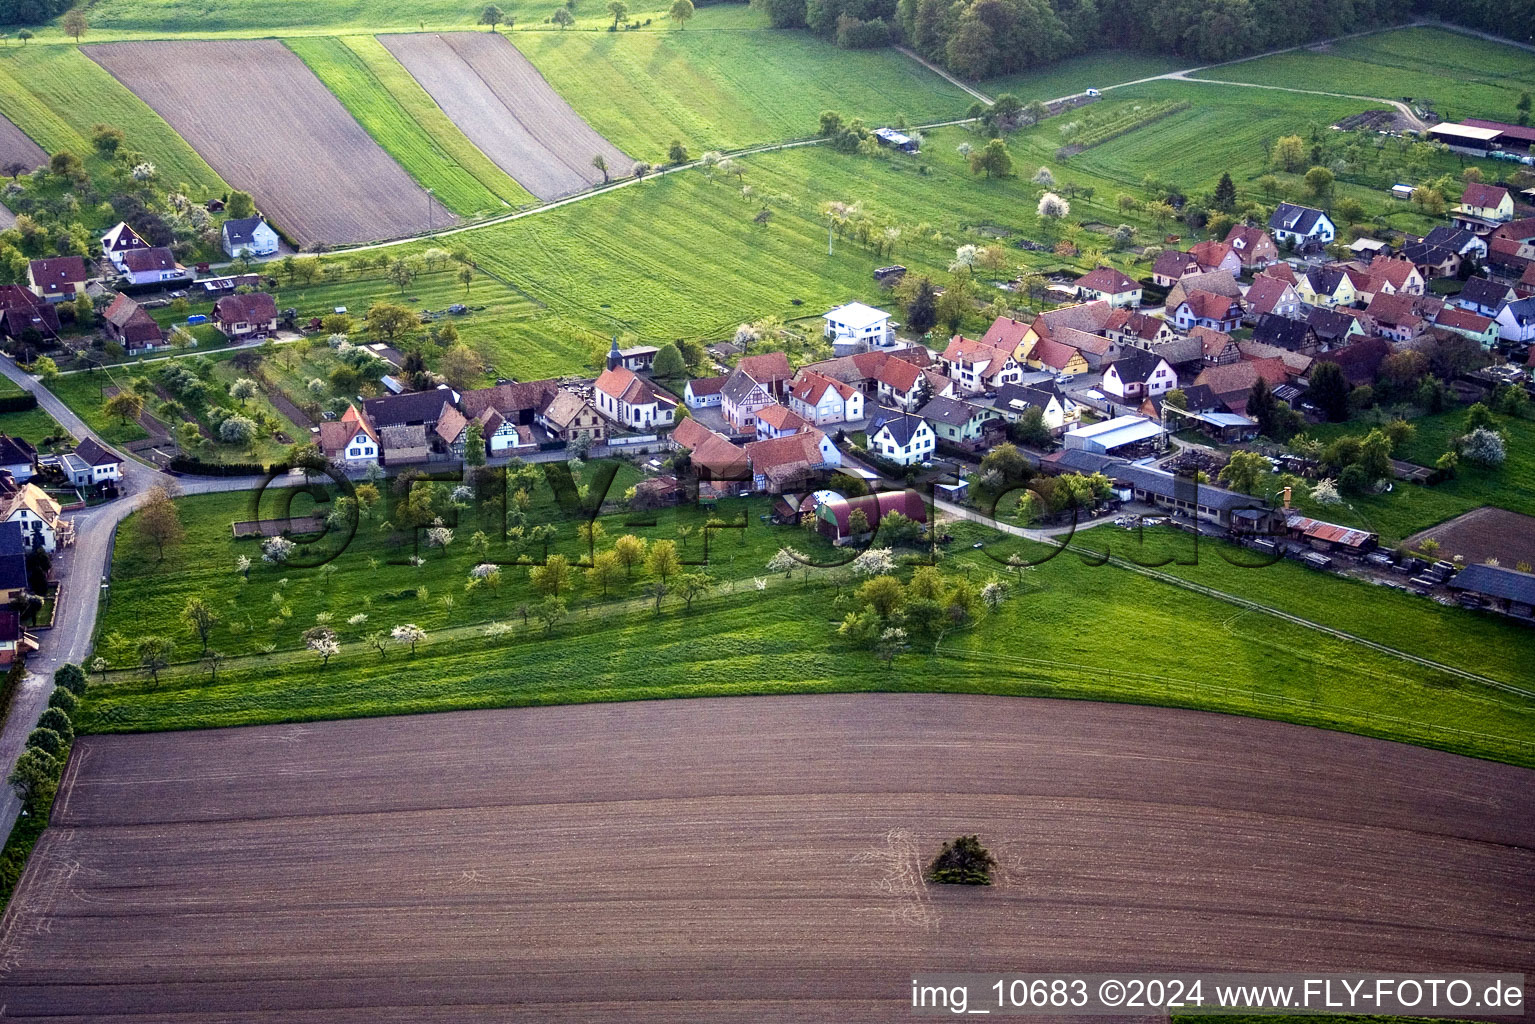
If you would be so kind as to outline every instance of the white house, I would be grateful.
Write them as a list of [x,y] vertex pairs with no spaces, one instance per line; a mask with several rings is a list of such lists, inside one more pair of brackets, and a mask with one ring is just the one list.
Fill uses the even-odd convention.
[[936,436],[930,424],[922,418],[902,411],[880,408],[872,418],[867,429],[868,449],[883,458],[901,465],[910,465],[928,460],[933,454],[936,443]]
[[381,452],[381,442],[373,427],[355,406],[350,406],[339,420],[323,422],[320,426],[319,442],[322,452],[331,462],[346,466],[378,465]]
[[101,250],[119,271],[123,271],[122,254],[135,249],[146,249],[151,247],[133,229],[124,222],[120,222],[100,237]]
[[1177,387],[1177,375],[1166,360],[1144,350],[1129,350],[1105,370],[1101,387],[1105,393],[1125,401],[1137,400],[1162,395]]
[[863,419],[864,395],[859,389],[806,368],[800,372],[790,386],[789,409],[805,420],[816,425],[834,424]]
[[16,481],[24,483],[33,477],[37,454],[35,448],[27,441],[0,433],[0,469],[10,473]]
[[689,409],[712,408],[720,408],[724,385],[728,378],[728,374],[712,377],[689,380],[684,389],[683,401]]
[[894,343],[895,335],[889,313],[856,301],[835,308],[823,315],[825,323],[824,336],[831,340],[836,354],[845,355],[873,348],[888,347]]
[[120,480],[122,471],[122,460],[115,454],[98,443],[92,437],[87,437],[77,445],[74,457],[78,464],[71,473],[71,481],[76,487],[99,486]]
[[737,434],[755,433],[757,410],[775,402],[770,386],[758,381],[745,369],[738,366],[728,377],[721,391],[721,408],[723,416]]
[[1047,382],[1031,385],[1008,385],[998,390],[993,409],[1010,422],[1017,422],[1029,407],[1041,409],[1043,426],[1057,434],[1081,422],[1081,407],[1051,382]]
[[625,367],[606,369],[594,384],[594,399],[598,410],[611,420],[631,429],[644,430],[673,425],[677,403],[672,397]]
[[0,476],[0,522],[16,522],[21,530],[23,548],[30,550],[40,549],[50,553],[73,542],[73,524],[62,517],[60,505],[42,489],[31,483],[19,484],[7,474]]
[[1526,342],[1535,341],[1535,296],[1506,304],[1497,314],[1495,319],[1499,327],[1498,335],[1503,341]]
[[940,357],[949,376],[962,392],[973,394],[995,389],[1004,384],[1021,382],[1023,371],[1010,350],[991,346],[956,334]]
[[121,254],[122,258],[119,265],[124,278],[130,283],[136,285],[191,281],[193,276],[186,268],[178,263],[170,249],[165,247],[152,247],[140,249],[130,249]]
[[1324,211],[1281,201],[1269,222],[1270,232],[1276,243],[1283,244],[1287,242],[1298,246],[1310,243],[1330,244],[1336,239],[1336,226]]
[[276,253],[279,247],[279,236],[260,216],[226,221],[221,228],[222,248],[231,258],[264,256]]
[[1135,307],[1140,305],[1142,298],[1142,285],[1114,267],[1100,266],[1074,281],[1078,296],[1083,302],[1106,301],[1113,307]]

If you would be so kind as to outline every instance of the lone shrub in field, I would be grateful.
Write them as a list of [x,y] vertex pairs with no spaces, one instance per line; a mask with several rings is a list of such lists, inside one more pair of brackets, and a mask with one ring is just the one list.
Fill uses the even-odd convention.
[[997,862],[981,843],[977,835],[959,836],[945,845],[930,866],[927,875],[929,881],[941,884],[991,885],[991,871]]

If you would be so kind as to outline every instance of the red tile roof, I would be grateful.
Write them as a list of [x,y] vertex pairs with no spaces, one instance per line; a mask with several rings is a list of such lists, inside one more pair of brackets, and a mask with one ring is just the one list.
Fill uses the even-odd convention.
[[1474,182],[1467,185],[1461,197],[1461,205],[1480,208],[1491,208],[1499,206],[1504,199],[1508,198],[1509,193],[1505,187]]
[[1116,268],[1105,266],[1101,266],[1076,280],[1075,285],[1079,288],[1106,294],[1118,294],[1130,292],[1141,287],[1138,283]]

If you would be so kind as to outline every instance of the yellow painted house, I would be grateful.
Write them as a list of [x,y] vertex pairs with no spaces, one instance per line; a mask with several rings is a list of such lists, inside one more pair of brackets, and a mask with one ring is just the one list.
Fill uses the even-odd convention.
[[1358,294],[1347,272],[1339,267],[1312,268],[1298,277],[1294,288],[1302,301],[1310,305],[1327,308],[1352,305],[1358,300]]
[[1047,338],[1038,340],[1032,347],[1025,364],[1036,370],[1046,370],[1061,374],[1079,375],[1088,373],[1090,368],[1086,359],[1079,350],[1060,342]]
[[1468,184],[1455,211],[1461,215],[1477,218],[1484,221],[1507,222],[1513,220],[1514,206],[1512,198],[1507,189],[1500,186],[1472,182]]

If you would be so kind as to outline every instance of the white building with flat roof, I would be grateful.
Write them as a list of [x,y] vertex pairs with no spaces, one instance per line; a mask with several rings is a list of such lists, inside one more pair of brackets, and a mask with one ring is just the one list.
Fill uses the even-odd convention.
[[825,322],[824,335],[832,341],[834,349],[838,355],[851,354],[873,348],[889,347],[895,340],[895,331],[887,312],[856,301],[837,307],[822,316]]

